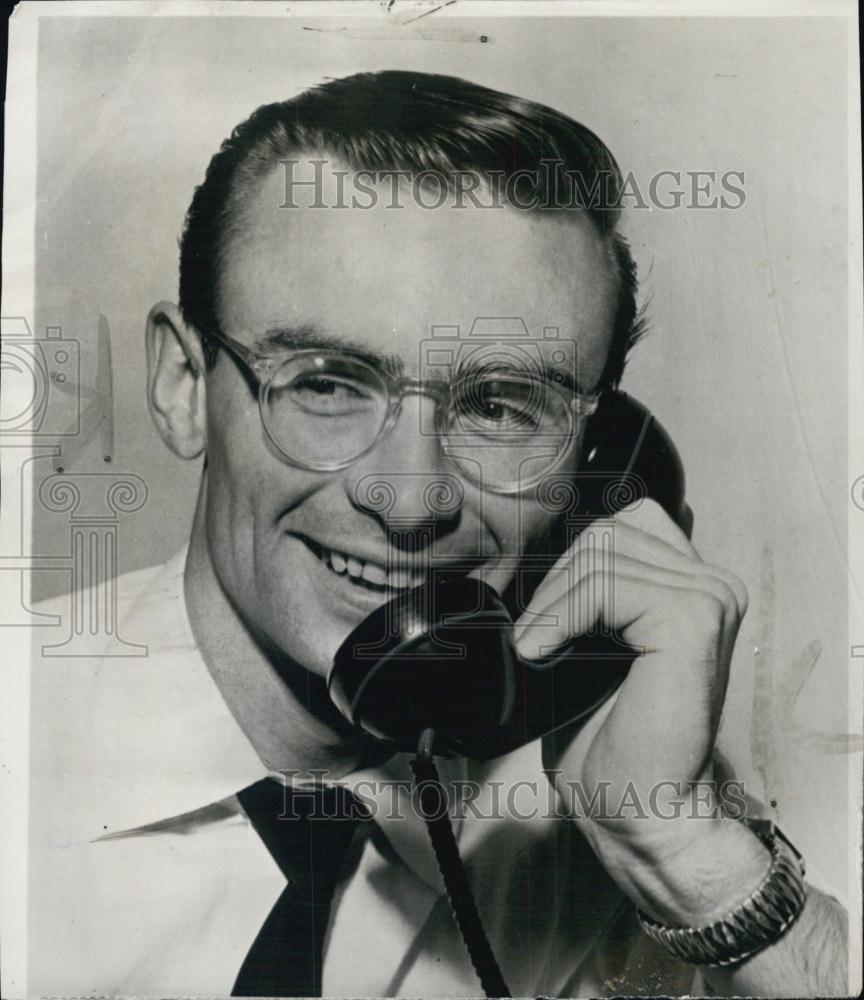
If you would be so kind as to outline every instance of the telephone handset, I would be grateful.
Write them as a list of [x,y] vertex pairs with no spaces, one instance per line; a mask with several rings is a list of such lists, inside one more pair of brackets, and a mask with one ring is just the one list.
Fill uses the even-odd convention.
[[[541,661],[519,658],[512,643],[513,590],[500,596],[486,584],[467,576],[433,575],[428,582],[389,601],[358,626],[338,649],[327,682],[332,701],[351,723],[400,750],[414,752],[423,734],[434,734],[430,754],[488,759],[502,754],[580,718],[599,706],[622,682],[634,658],[634,651],[614,635],[581,636]],[[573,505],[560,516],[545,541],[545,555],[551,556],[572,542],[575,530],[644,496],[657,501],[689,536],[693,518],[684,498],[684,473],[678,454],[667,433],[646,408],[624,393],[606,393],[586,428],[579,473],[573,479]],[[541,570],[519,574],[521,605],[555,559],[547,557]]]

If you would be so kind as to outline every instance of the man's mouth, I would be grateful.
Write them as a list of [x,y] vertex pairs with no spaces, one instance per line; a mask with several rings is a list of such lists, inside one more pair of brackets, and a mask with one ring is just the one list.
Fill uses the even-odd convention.
[[348,581],[358,587],[373,593],[383,595],[394,595],[405,590],[422,585],[426,578],[426,574],[418,570],[397,567],[389,568],[379,563],[361,559],[355,555],[328,548],[314,541],[307,536],[301,536],[304,543],[331,572],[338,576],[346,577]]

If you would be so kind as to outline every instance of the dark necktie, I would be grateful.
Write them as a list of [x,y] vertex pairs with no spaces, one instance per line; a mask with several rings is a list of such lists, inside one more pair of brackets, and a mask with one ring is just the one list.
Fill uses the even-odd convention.
[[232,996],[313,997],[321,995],[322,950],[336,881],[358,821],[369,817],[366,809],[349,790],[336,786],[310,785],[290,789],[268,777],[243,790],[238,796],[244,810],[288,882],[264,923],[242,965],[232,991]]

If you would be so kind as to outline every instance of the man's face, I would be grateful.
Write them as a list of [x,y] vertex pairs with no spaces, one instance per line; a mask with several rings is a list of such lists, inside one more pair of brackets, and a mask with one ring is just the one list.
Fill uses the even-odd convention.
[[[553,520],[531,491],[520,496],[485,493],[466,480],[443,453],[437,437],[421,431],[421,408],[430,404],[416,395],[406,395],[397,425],[374,449],[342,472],[312,472],[287,464],[266,440],[255,395],[235,364],[223,351],[207,379],[206,531],[212,561],[223,588],[257,632],[315,674],[325,675],[336,650],[352,629],[400,587],[415,583],[423,561],[482,560],[485,580],[503,590],[521,553]],[[274,330],[294,329],[318,346],[333,341],[362,349],[365,354],[399,360],[407,376],[421,375],[422,346],[435,326],[458,326],[464,338],[477,317],[521,317],[536,344],[544,327],[558,326],[561,338],[576,343],[581,386],[593,390],[603,370],[611,335],[616,290],[608,253],[588,221],[476,207],[427,210],[404,198],[402,209],[388,209],[390,185],[374,209],[308,208],[285,208],[284,175],[276,169],[249,196],[225,263],[219,305],[223,332],[262,353],[281,355],[287,348],[268,340]],[[411,554],[430,515],[427,488],[436,478],[461,480],[461,502],[437,518],[430,551]],[[368,506],[370,476],[390,484],[397,497],[389,512]],[[574,468],[578,447],[573,443],[563,468]]]

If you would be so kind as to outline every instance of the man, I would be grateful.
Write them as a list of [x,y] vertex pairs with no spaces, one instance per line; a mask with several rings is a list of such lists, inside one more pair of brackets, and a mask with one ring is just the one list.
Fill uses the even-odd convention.
[[[181,248],[180,303],[154,306],[146,326],[150,409],[163,440],[182,459],[206,455],[190,545],[166,566],[122,581],[124,637],[150,645],[148,659],[37,667],[34,717],[54,720],[36,739],[34,772],[53,792],[34,807],[32,988],[46,995],[472,995],[480,988],[447,903],[422,822],[411,808],[405,756],[347,723],[329,700],[324,682],[336,652],[355,627],[395,594],[422,582],[430,567],[465,567],[503,594],[524,556],[551,535],[556,516],[538,495],[543,475],[579,472],[587,419],[601,394],[615,388],[638,329],[634,267],[617,227],[618,166],[596,135],[553,110],[451,78],[392,72],[335,80],[289,101],[261,108],[222,144],[190,206]],[[514,629],[518,652],[529,659],[601,624],[641,652],[617,693],[565,739],[531,743],[491,762],[451,761],[449,777],[477,793],[457,822],[458,844],[492,949],[513,995],[679,994],[693,991],[693,964],[712,991],[741,995],[841,995],[845,990],[845,915],[836,901],[804,882],[802,867],[784,838],[722,815],[713,785],[713,749],[734,641],[748,598],[735,574],[703,562],[685,534],[657,504],[648,501],[617,514],[612,568],[593,568],[581,534],[534,591]],[[446,325],[469,338],[478,317],[520,317],[538,370],[526,381],[505,346],[492,369],[430,373],[424,361],[431,330]],[[305,870],[302,857],[326,837],[314,828],[300,848],[279,846],[295,806],[315,785],[350,789],[371,816]],[[517,434],[484,433],[487,447],[466,453],[454,428],[470,404],[470,418]],[[334,868],[324,903],[300,901],[300,888],[315,865]],[[546,771],[559,816],[517,806],[520,788],[539,798]],[[638,807],[609,816],[589,806],[600,787]],[[509,449],[539,412],[536,446],[514,458]],[[277,788],[283,822],[255,804],[267,788]],[[453,503],[429,506],[430,482],[452,488]],[[519,403],[517,383],[541,394],[542,404]],[[375,503],[370,483],[390,486],[390,503]],[[491,796],[503,789],[509,809],[492,809]]]

